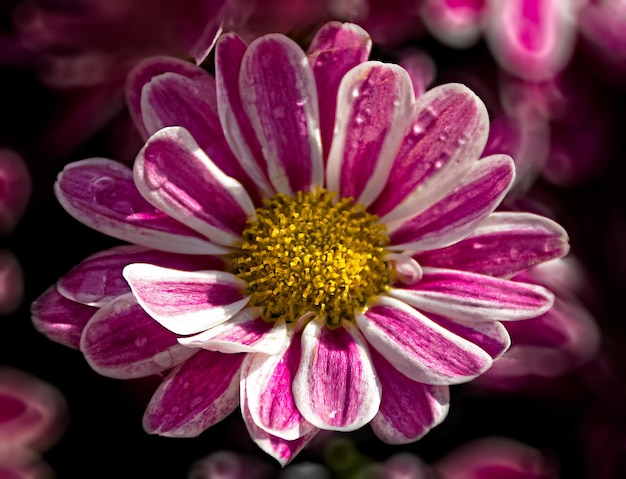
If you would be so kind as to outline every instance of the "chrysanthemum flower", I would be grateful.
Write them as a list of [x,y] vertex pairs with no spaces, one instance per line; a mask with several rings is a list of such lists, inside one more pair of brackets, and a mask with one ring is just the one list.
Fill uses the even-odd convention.
[[[478,160],[485,145],[489,124],[486,109],[474,93],[461,84],[442,84],[416,99],[409,75],[400,66],[367,60],[371,43],[365,31],[352,24],[328,23],[313,40],[307,53],[285,35],[268,34],[247,45],[233,33],[222,35],[216,46],[216,78],[189,63],[159,58],[144,63],[129,77],[128,106],[147,140],[132,169],[109,159],[93,158],[68,165],[59,176],[55,190],[62,206],[80,222],[131,244],[94,255],[72,271],[33,305],[35,326],[53,338],[78,347],[95,370],[112,377],[129,378],[169,371],[148,405],[143,424],[147,432],[170,436],[196,436],[240,406],[248,431],[257,444],[284,465],[320,430],[351,431],[370,423],[377,436],[390,444],[414,441],[444,419],[448,408],[448,386],[477,378],[509,345],[509,336],[500,322],[535,317],[550,309],[554,296],[542,287],[505,279],[536,264],[567,253],[567,234],[553,221],[530,213],[492,213],[514,180],[514,162],[504,154]],[[476,264],[490,265],[488,275],[467,272]],[[68,308],[80,313],[68,325]]]

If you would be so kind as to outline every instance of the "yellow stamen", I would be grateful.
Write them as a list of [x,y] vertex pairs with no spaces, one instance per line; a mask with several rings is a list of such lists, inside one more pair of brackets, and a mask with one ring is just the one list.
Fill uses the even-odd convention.
[[266,321],[274,321],[282,317],[289,322],[294,322],[310,311],[327,321],[328,326],[338,326],[342,319],[353,320],[356,313],[364,309],[369,300],[387,289],[391,278],[390,267],[383,259],[388,239],[385,227],[361,205],[346,197],[333,203],[334,194],[322,189],[308,193],[298,192],[296,196],[278,194],[256,210],[256,218],[249,220],[240,244],[241,251],[233,260],[234,273],[247,282],[251,306],[261,306]]

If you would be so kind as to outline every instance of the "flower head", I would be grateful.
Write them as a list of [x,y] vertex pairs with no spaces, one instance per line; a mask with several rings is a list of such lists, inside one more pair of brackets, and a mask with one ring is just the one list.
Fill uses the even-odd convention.
[[[80,221],[104,233],[135,244],[94,255],[72,271],[33,305],[35,325],[42,331],[80,349],[94,369],[109,376],[127,378],[169,371],[147,408],[143,425],[148,432],[171,436],[196,436],[240,406],[249,432],[258,445],[285,465],[320,430],[352,431],[370,422],[377,436],[390,444],[414,441],[444,419],[448,408],[448,386],[477,378],[510,344],[501,321],[534,318],[551,308],[553,295],[542,287],[507,279],[515,274],[567,252],[567,235],[554,221],[531,214],[493,212],[513,182],[515,166],[508,155],[495,155],[478,161],[487,139],[488,121],[485,105],[466,87],[458,84],[441,85],[416,99],[408,72],[396,65],[367,60],[371,43],[365,31],[354,25],[331,22],[320,30],[306,53],[285,35],[268,34],[247,45],[233,33],[222,35],[216,46],[216,79],[189,63],[159,57],[143,63],[130,77],[127,103],[146,141],[132,169],[111,160],[96,157],[68,165],[59,176],[55,191],[63,207]],[[56,322],[67,308],[80,309],[80,319],[60,333]]]

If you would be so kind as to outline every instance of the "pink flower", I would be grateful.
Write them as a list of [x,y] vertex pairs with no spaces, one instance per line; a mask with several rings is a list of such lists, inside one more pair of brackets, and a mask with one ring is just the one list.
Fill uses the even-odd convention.
[[92,158],[67,165],[54,187],[62,206],[81,223],[131,244],[96,254],[72,270],[33,304],[34,325],[51,338],[79,348],[95,371],[115,378],[133,378],[169,371],[147,407],[142,424],[149,434],[195,437],[239,407],[254,442],[284,465],[321,430],[352,431],[370,423],[378,437],[389,444],[415,441],[444,419],[448,409],[448,386],[468,381],[485,372],[510,343],[501,321],[528,319],[547,312],[554,296],[543,287],[503,279],[568,252],[567,234],[550,219],[523,213],[493,213],[514,180],[514,162],[504,154],[478,160],[487,140],[489,122],[484,104],[466,86],[446,83],[415,99],[409,73],[396,65],[367,60],[371,44],[367,33],[355,25],[330,22],[318,32],[306,53],[285,35],[268,34],[247,45],[233,33],[222,35],[216,46],[216,78],[189,63],[160,57],[143,63],[130,76],[127,102],[146,143],[131,169],[110,159]]

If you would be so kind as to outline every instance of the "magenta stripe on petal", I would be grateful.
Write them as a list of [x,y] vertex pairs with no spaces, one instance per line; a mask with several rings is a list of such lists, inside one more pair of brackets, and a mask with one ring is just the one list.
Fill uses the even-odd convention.
[[450,194],[423,212],[407,221],[400,221],[399,227],[388,225],[392,247],[402,250],[421,251],[444,247],[459,241],[473,232],[479,223],[499,205],[514,180],[515,166],[510,157],[503,155],[496,155],[477,162],[467,175]]
[[308,323],[302,334],[302,359],[293,384],[293,391],[295,403],[302,414],[309,422],[322,429],[344,431],[354,430],[368,423],[377,412],[380,402],[380,384],[373,368],[365,340],[351,323],[344,321],[341,327],[332,330],[316,319]]
[[369,34],[356,24],[331,21],[320,28],[311,42],[307,54],[316,82],[318,94],[320,117],[320,127],[324,158],[328,157],[333,135],[337,102],[337,94],[341,80],[348,71],[355,66],[366,61],[369,56],[372,44]]
[[272,196],[273,189],[270,185],[267,175],[267,165],[263,156],[262,149],[251,122],[243,106],[239,86],[239,77],[241,65],[247,46],[243,40],[233,32],[222,34],[217,43],[215,57],[218,111],[223,131],[232,151],[250,176],[266,196]]
[[434,268],[424,268],[422,279],[417,283],[390,290],[390,294],[420,309],[461,321],[519,320],[538,316],[550,309],[554,300],[553,294],[543,287],[533,284],[524,283],[472,273]]
[[80,340],[84,327],[92,316],[97,312],[96,308],[72,301],[66,298],[59,293],[56,286],[52,286],[39,296],[31,305],[31,318],[34,328],[51,340],[75,349],[79,348]]
[[565,256],[569,252],[568,235],[562,227],[550,219],[528,213],[495,212],[485,219],[476,229],[473,234],[458,243],[448,247],[418,254],[415,257],[422,266],[428,266],[462,270],[500,277],[508,277],[549,260]]
[[250,198],[240,183],[224,174],[202,151],[188,132],[181,127],[169,127],[160,130],[149,139],[138,155],[134,167],[134,177],[137,187],[146,200],[156,207],[219,244],[230,245],[239,238],[249,216],[254,215],[254,206]]
[[176,335],[165,329],[146,314],[133,298],[130,292],[113,300],[97,312],[86,325],[81,338],[80,349],[90,366],[97,372],[105,376],[121,379],[145,377],[163,372],[181,363],[196,352],[177,343]]
[[301,414],[295,405],[292,393],[292,383],[300,363],[301,355],[300,335],[291,336],[290,344],[286,344],[281,352],[273,355],[259,354],[249,354],[242,368],[242,379],[245,383],[247,403],[251,416],[256,425],[270,434],[286,440],[295,440],[311,432],[314,428]]
[[76,219],[86,225],[100,232],[122,240],[148,247],[173,252],[195,254],[221,254],[227,252],[225,248],[212,244],[199,234],[153,207],[138,192],[133,179],[133,173],[127,166],[109,159],[99,158],[91,158],[66,165],[54,186],[55,193],[63,208]]
[[486,370],[492,363],[491,357],[481,348],[443,328],[416,310],[399,300],[387,297],[380,297],[374,305],[356,319],[358,326],[370,344],[390,362],[398,370],[411,379],[428,384],[443,385],[455,384],[471,380]]
[[483,103],[473,92],[463,85],[457,84],[445,84],[429,90],[417,100],[414,110],[413,121],[405,132],[405,137],[396,156],[385,188],[373,204],[368,208],[370,212],[379,215],[385,223],[416,214],[435,203],[452,189],[481,155],[487,140],[489,123],[487,111]]
[[247,391],[245,391],[245,382],[242,382],[241,399],[241,409],[244,422],[253,441],[265,452],[276,459],[283,467],[289,463],[315,436],[320,430],[316,428],[311,429],[307,434],[294,440],[286,440],[273,435],[260,428],[253,420],[250,413],[247,402]]
[[164,268],[147,264],[138,263],[124,267],[123,274],[137,300],[150,316],[172,332],[183,335],[194,334],[218,325],[226,321],[239,312],[249,300],[243,293],[246,284],[231,274],[219,271],[209,271],[189,272]]
[[132,71],[128,74],[126,82],[126,100],[130,114],[136,126],[144,139],[148,138],[150,134],[144,124],[141,104],[142,90],[145,85],[155,76],[165,73],[173,73],[184,76],[192,80],[202,87],[205,94],[209,94],[215,91],[215,83],[213,78],[203,69],[187,61],[173,57],[159,56],[153,56],[145,59],[136,65]]
[[200,350],[172,371],[156,390],[144,414],[143,423],[144,428],[148,433],[172,437],[195,437],[211,426],[222,420],[237,408],[239,401],[239,374],[245,354],[224,354],[217,352]]
[[323,180],[323,168],[319,127],[319,118],[315,80],[305,54],[295,42],[283,35],[269,34],[255,40],[248,48],[243,57],[239,80],[242,103],[252,122],[263,149],[271,183],[278,192],[287,193],[310,190],[312,186],[321,185]]
[[148,263],[175,269],[192,270],[224,269],[225,262],[217,257],[206,255],[183,255],[168,253],[133,245],[125,245],[100,252],[90,256],[73,268],[56,283],[61,294],[67,298],[80,303],[92,306],[102,306],[119,295],[130,292],[130,288],[122,275],[122,269],[130,263]]
[[413,88],[407,71],[396,65],[370,61],[358,65],[348,72],[342,79],[337,96],[337,109],[333,140],[329,154],[326,179],[329,190],[339,192],[342,197],[350,197],[367,206],[383,188],[394,158],[403,136],[404,130],[410,119],[414,102]]
[[388,444],[403,444],[415,441],[424,435],[431,429],[443,421],[447,415],[449,407],[449,390],[447,386],[434,386],[412,381],[397,370],[379,353],[372,351],[374,365],[382,386],[382,397],[379,411],[370,424],[377,437]]
[[249,194],[260,204],[260,197],[256,184],[250,177],[231,150],[224,134],[217,111],[217,102],[215,94],[207,94],[198,83],[181,75],[170,73],[166,73],[153,78],[143,89],[142,98],[142,109],[144,117],[144,122],[149,133],[152,134],[165,127],[178,126],[185,128],[211,160],[222,172],[240,182]]
[[259,352],[267,354],[274,354],[282,348],[287,340],[287,328],[284,320],[280,320],[273,323],[266,321],[262,318],[260,308],[249,308],[243,310],[226,322],[195,335],[182,338],[179,338],[179,343],[192,348],[196,347],[226,353],[251,352]]
[[[494,359],[502,355],[511,346],[511,338],[505,326],[501,323],[497,321],[477,322],[470,322],[464,323],[447,318],[433,313],[428,314],[429,319],[458,336],[463,338],[475,344],[485,351]],[[513,325],[522,324],[532,320],[526,320],[524,321],[506,323]]]

